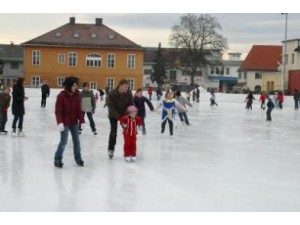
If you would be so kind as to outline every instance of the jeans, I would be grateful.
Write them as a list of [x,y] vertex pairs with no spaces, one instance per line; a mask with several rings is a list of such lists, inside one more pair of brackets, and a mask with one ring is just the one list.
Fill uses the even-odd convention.
[[[87,115],[90,123],[90,126],[93,132],[96,131],[94,119],[93,121],[93,113],[91,112],[86,112]],[[79,124],[79,130],[81,130],[81,124]],[[85,116],[85,112],[81,112],[83,113],[83,118]]]
[[16,128],[16,124],[19,119],[18,127],[21,131],[23,128],[23,116],[25,115],[14,115],[14,119],[13,121],[12,128],[15,132]]
[[118,120],[113,118],[109,118],[110,122],[110,133],[109,137],[108,150],[113,150],[115,149],[117,134]]
[[188,125],[189,125],[189,121],[187,115],[187,113],[185,112],[181,112],[179,113],[178,114],[181,122],[185,121],[184,122]]
[[61,161],[63,157],[63,155],[66,145],[68,141],[68,132],[70,131],[72,136],[73,142],[74,158],[76,162],[82,160],[81,155],[81,150],[79,137],[78,128],[78,124],[74,124],[76,125],[69,126],[65,126],[65,127],[64,131],[60,132],[60,142],[57,149],[54,160],[57,161]]

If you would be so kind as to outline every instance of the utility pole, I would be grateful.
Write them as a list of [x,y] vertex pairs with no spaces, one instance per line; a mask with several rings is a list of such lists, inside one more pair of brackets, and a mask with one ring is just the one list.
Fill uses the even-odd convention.
[[284,47],[284,51],[282,63],[283,67],[282,72],[282,88],[283,94],[285,94],[286,86],[286,78],[285,80],[286,72],[287,56],[287,29],[288,23],[287,25],[288,17],[288,13],[282,13],[282,15],[285,15],[285,34]]

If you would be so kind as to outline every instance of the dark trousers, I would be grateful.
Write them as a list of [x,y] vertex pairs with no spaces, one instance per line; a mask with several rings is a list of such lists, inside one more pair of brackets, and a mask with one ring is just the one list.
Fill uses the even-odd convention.
[[25,115],[14,115],[14,119],[13,121],[12,128],[15,132],[16,128],[17,121],[19,121],[18,126],[18,127],[21,131],[23,127],[23,116]]
[[173,121],[169,119],[167,119],[163,121],[162,124],[162,131],[161,132],[163,133],[165,129],[166,123],[168,120],[169,126],[169,130],[171,135],[173,135]]
[[7,121],[7,114],[1,114],[0,117],[0,131],[4,131],[5,130],[5,126]]
[[115,148],[117,135],[118,121],[118,120],[113,118],[109,118],[110,122],[110,133],[109,137],[108,150],[114,150]]
[[189,125],[189,121],[187,115],[187,113],[185,112],[179,112],[178,115],[180,119],[181,122],[185,122],[188,126]]
[[[90,123],[90,126],[93,132],[96,131],[94,119],[93,121],[93,113],[91,112],[86,112],[88,118]],[[81,130],[81,124],[79,124],[79,130]],[[83,118],[85,116],[85,112],[81,112],[83,113]]]
[[298,100],[294,100],[295,104],[295,110],[298,110]]
[[272,113],[273,108],[268,108],[266,113],[267,119],[267,121],[271,121],[272,120],[271,115],[271,111]]
[[41,107],[45,107],[46,105],[47,94],[42,94]]

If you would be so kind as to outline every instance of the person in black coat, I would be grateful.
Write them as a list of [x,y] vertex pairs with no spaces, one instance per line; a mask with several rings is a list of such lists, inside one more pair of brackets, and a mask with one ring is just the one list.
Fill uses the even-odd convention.
[[25,96],[24,85],[23,87],[24,80],[25,79],[21,77],[19,78],[18,78],[16,83],[13,87],[12,98],[13,98],[12,105],[12,113],[14,116],[13,122],[12,125],[12,136],[15,137],[17,136],[16,129],[16,125],[18,121],[18,136],[24,136],[23,129],[23,118],[25,113],[24,102],[24,101],[28,99],[29,98]]
[[41,103],[41,107],[44,107],[45,109],[46,103],[47,96],[48,98],[50,94],[50,89],[47,83],[47,81],[44,81],[44,83],[41,87],[42,97]]
[[143,135],[147,134],[146,133],[145,122],[146,113],[145,104],[146,102],[151,111],[155,110],[152,104],[149,99],[148,99],[144,96],[143,95],[143,90],[141,88],[137,90],[134,97],[134,103],[138,111],[137,115],[143,120],[142,131]]

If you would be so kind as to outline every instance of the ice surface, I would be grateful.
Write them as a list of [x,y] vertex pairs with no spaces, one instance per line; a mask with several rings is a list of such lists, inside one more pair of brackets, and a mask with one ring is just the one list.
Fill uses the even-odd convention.
[[[244,95],[226,94],[216,93],[216,101],[220,106],[211,108],[209,104],[210,93],[201,93],[200,103],[194,103],[194,107],[188,113],[191,124],[188,128],[177,121],[173,137],[169,136],[167,128],[164,134],[160,133],[161,111],[147,112],[146,124],[148,132],[145,136],[138,134],[138,157],[136,163],[125,163],[122,156],[123,148],[123,140],[120,127],[114,160],[109,160],[107,156],[107,148],[109,129],[109,122],[107,118],[107,109],[103,108],[103,102],[98,102],[94,117],[98,133],[97,137],[93,135],[87,123],[80,138],[85,168],[76,166],[73,159],[71,135],[65,151],[63,170],[53,167],[53,159],[59,139],[54,112],[55,99],[59,90],[52,90],[45,109],[40,107],[40,89],[26,89],[26,94],[30,98],[25,104],[24,130],[26,138],[14,138],[9,135],[0,137],[0,211],[175,211],[300,211],[300,173],[299,126],[300,112],[293,109],[293,97],[286,97],[283,110],[274,110],[272,114],[273,122],[265,122],[265,111],[261,110],[258,100],[254,101],[253,111],[245,111]],[[10,112],[6,129],[11,131],[12,116]],[[158,103],[154,100],[154,106]]]

